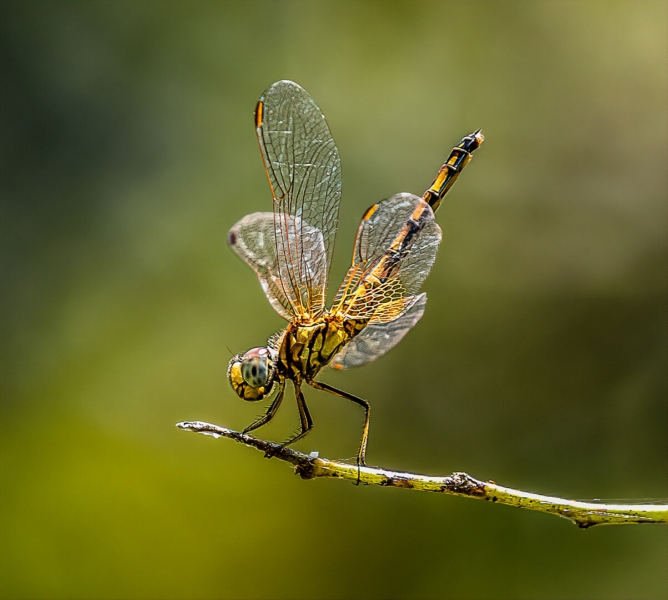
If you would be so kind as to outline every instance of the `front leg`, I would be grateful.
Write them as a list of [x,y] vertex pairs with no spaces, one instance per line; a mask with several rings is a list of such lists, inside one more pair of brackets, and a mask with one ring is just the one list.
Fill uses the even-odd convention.
[[254,430],[259,428],[269,422],[275,415],[284,397],[285,385],[285,379],[280,379],[279,388],[277,395],[265,414],[245,428],[242,433],[246,434]]

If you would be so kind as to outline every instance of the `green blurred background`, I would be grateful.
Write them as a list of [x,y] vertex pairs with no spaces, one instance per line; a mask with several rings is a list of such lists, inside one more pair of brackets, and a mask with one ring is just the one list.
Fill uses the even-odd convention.
[[[291,78],[309,90],[327,117],[342,156],[344,190],[332,281],[345,273],[357,221],[368,205],[401,190],[422,194],[455,142],[480,126],[488,139],[437,214],[445,237],[426,289],[430,300],[423,320],[392,353],[363,369],[325,374],[322,379],[369,400],[373,407],[368,463],[435,474],[458,470],[522,489],[575,498],[646,498],[667,496],[666,317],[667,10],[665,2],[502,1],[474,2],[2,2],[0,21],[2,53],[2,361],[0,595],[5,598],[666,598],[668,546],[664,527],[578,528],[558,518],[470,500],[325,481],[302,482],[286,466],[232,443],[183,433],[173,426],[179,420],[202,419],[241,429],[262,409],[238,400],[224,378],[229,354],[259,345],[282,324],[260,291],[255,275],[225,245],[226,232],[242,215],[272,206],[251,120],[255,101],[277,79]],[[297,448],[333,457],[353,457],[362,425],[360,407],[311,390],[315,429]],[[299,422],[292,401],[262,433],[279,441]]]

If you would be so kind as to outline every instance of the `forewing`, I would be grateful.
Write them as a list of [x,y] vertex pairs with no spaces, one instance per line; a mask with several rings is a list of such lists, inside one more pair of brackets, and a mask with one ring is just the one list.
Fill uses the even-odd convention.
[[[327,277],[337,228],[341,186],[341,170],[338,152],[323,114],[307,92],[292,81],[279,81],[271,86],[260,99],[256,111],[256,128],[261,151],[274,199],[274,219],[276,243],[277,276],[291,292],[284,294],[292,304],[292,313],[316,316],[321,314],[325,307]],[[321,244],[311,236],[322,236]]]
[[364,215],[358,229],[352,264],[337,293],[332,309],[347,318],[369,319],[370,324],[391,322],[406,311],[411,298],[417,293],[433,265],[441,238],[441,230],[434,220],[433,211],[425,201],[411,194],[404,193],[396,195],[369,208]]
[[[297,302],[294,289],[281,277],[277,252],[274,219],[274,213],[260,212],[248,215],[236,223],[228,234],[228,242],[231,248],[248,264],[255,270],[265,293],[271,304],[279,314],[290,321],[295,314],[294,307]],[[286,225],[292,233],[298,230],[302,232],[304,239],[302,243],[303,250],[306,255],[322,256],[324,252],[324,245],[321,233],[299,219],[290,217],[285,220]],[[313,271],[306,271],[316,290],[323,285],[321,281],[322,271],[317,269]],[[305,268],[311,269],[308,261]]]
[[377,359],[393,348],[422,317],[426,304],[426,294],[423,293],[408,300],[405,311],[392,321],[385,323],[373,323],[368,325],[341,350],[328,365],[336,369],[344,369],[359,366]]

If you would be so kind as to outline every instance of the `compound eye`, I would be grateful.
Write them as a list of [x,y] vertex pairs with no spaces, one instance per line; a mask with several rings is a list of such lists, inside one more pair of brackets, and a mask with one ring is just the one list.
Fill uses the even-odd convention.
[[254,388],[259,388],[265,386],[268,381],[270,373],[270,356],[267,348],[255,348],[244,354],[241,360],[241,373],[244,380],[248,385]]

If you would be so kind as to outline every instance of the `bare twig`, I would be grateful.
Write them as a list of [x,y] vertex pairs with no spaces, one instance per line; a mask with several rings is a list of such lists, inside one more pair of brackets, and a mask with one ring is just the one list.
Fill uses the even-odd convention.
[[215,437],[226,437],[255,448],[271,456],[294,465],[296,473],[304,479],[320,477],[343,479],[366,484],[405,488],[464,496],[557,515],[568,519],[583,528],[604,524],[668,523],[668,504],[609,504],[568,500],[520,491],[500,486],[491,481],[485,482],[477,480],[463,472],[456,472],[444,477],[434,477],[373,467],[362,467],[319,457],[315,454],[307,455],[271,442],[215,425],[198,421],[186,422],[176,424],[181,429]]

